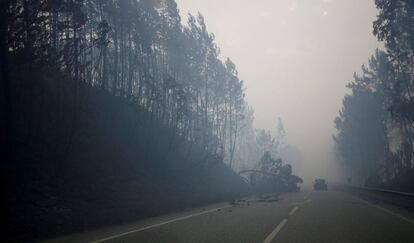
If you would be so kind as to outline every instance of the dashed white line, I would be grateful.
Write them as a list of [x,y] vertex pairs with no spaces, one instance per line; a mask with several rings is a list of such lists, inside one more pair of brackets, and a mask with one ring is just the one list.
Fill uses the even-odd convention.
[[271,243],[271,242],[277,235],[282,229],[284,227],[288,220],[287,219],[283,219],[278,225],[266,238],[263,242],[264,243]]
[[298,208],[298,206],[297,206],[293,208],[289,213],[290,216],[294,214]]
[[206,214],[217,211],[217,210],[226,208],[231,206],[223,206],[225,207],[216,208],[209,210],[189,215],[173,219],[156,224],[137,229],[122,233],[114,235],[101,239],[94,241],[90,242],[93,243],[98,243],[103,242],[117,238],[134,233],[140,232],[143,231],[157,227],[171,223],[187,219],[205,214]]
[[312,201],[312,199],[308,199],[308,200],[301,202],[294,202],[289,204],[289,206],[294,206],[299,205],[297,206],[303,205]]

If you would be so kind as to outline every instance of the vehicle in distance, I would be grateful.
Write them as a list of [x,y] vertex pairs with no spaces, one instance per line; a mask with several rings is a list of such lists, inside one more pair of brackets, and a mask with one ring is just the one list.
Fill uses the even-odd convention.
[[314,181],[313,188],[314,186],[314,190],[324,190],[324,191],[328,190],[328,187],[325,179],[317,179]]

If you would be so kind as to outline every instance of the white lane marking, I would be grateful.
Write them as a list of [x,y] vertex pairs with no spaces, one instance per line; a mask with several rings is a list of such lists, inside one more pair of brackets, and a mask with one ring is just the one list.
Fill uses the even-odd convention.
[[284,227],[288,220],[287,219],[283,219],[279,224],[266,238],[263,242],[264,243],[271,243],[271,242],[277,235],[282,229]]
[[298,209],[300,207],[297,206],[293,208],[289,213],[289,215],[293,215]]
[[414,225],[414,220],[411,219],[403,216],[392,211],[377,205],[375,205],[368,201],[361,199],[359,199],[363,202],[364,202],[370,206],[374,207],[375,208],[379,209],[385,212],[387,212],[387,213],[397,217],[410,223],[413,223]]
[[184,220],[187,219],[205,214],[211,213],[224,208],[231,207],[229,206],[230,205],[205,211],[189,215],[173,219],[163,222],[157,224],[151,225],[145,227],[114,235],[101,239],[94,241],[90,242],[93,243],[98,243],[103,242],[117,238],[134,233],[140,232],[143,231],[157,227],[171,223]]
[[312,201],[312,199],[309,199],[303,202],[294,202],[289,204],[289,206],[298,206],[308,203]]
[[413,223],[414,225],[414,220],[408,218],[394,212],[392,212],[392,211],[376,205],[371,205],[386,212],[397,217],[406,221],[410,223]]
[[312,192],[311,190],[304,198],[305,200],[309,198],[309,197]]

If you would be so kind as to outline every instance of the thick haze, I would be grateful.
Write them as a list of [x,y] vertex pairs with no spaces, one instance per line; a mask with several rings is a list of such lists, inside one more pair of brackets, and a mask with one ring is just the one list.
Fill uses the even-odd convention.
[[360,67],[380,45],[372,34],[372,25],[377,13],[373,0],[262,0],[258,1],[236,0],[177,0],[183,17],[189,12],[196,14],[199,10],[205,17],[208,29],[215,34],[217,42],[221,49],[223,58],[229,56],[236,63],[241,79],[245,80],[247,99],[255,111],[255,127],[275,130],[277,116],[282,117],[287,133],[288,142],[300,149],[308,167],[309,174],[304,176],[306,180],[316,176],[327,177],[328,172],[332,172],[332,167],[327,165],[333,160],[332,156],[334,126],[333,121],[341,106],[342,99],[347,90],[345,86],[352,78],[354,72],[359,71]]

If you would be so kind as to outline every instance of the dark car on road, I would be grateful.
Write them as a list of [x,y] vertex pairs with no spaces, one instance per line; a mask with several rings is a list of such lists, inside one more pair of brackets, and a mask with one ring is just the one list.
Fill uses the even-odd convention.
[[313,184],[314,190],[321,190],[325,191],[328,190],[328,187],[325,179],[316,179],[314,182],[314,186]]

